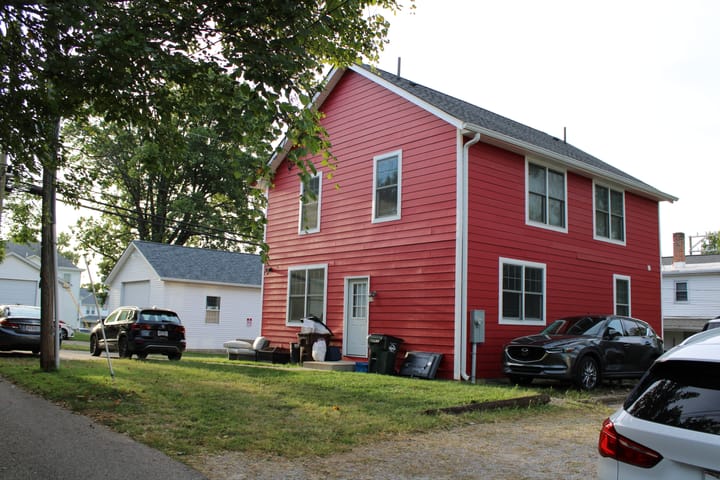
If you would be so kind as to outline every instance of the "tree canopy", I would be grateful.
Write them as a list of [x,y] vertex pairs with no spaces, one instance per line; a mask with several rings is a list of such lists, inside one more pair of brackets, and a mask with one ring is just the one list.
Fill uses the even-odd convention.
[[[327,67],[376,60],[390,27],[385,15],[399,10],[399,0],[342,0],[320,1],[272,0],[131,0],[122,2],[95,0],[40,0],[0,5],[0,151],[11,155],[14,175],[36,174],[44,167],[65,168],[68,182],[58,188],[65,199],[76,204],[91,190],[107,214],[115,215],[116,224],[88,224],[87,235],[92,229],[118,228],[116,241],[134,238],[222,247],[239,240],[252,244],[261,239],[263,201],[250,186],[269,175],[266,164],[282,135],[300,147],[290,159],[299,164],[301,174],[316,167],[303,163],[303,153],[325,151],[329,146],[315,112],[307,108]],[[55,127],[59,118],[64,120],[63,138],[57,143]]]

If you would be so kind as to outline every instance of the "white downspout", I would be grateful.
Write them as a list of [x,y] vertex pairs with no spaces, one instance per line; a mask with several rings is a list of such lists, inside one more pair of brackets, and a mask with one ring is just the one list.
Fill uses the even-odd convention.
[[480,141],[481,133],[476,133],[474,137],[463,145],[462,157],[458,169],[458,220],[459,256],[458,267],[460,271],[458,276],[460,284],[459,318],[460,330],[460,364],[461,378],[467,382],[470,378],[467,372],[467,278],[468,248],[468,188],[469,154],[470,147]]

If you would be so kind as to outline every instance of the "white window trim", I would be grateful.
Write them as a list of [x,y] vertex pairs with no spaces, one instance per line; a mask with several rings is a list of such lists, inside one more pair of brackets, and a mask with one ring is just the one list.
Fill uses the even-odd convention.
[[[525,157],[525,219],[526,225],[542,228],[563,233],[568,233],[568,190],[568,175],[566,169],[558,168],[532,157]],[[530,219],[530,210],[529,206],[530,202],[529,181],[529,167],[530,163],[564,174],[564,200],[565,204],[564,213],[564,227],[555,226],[548,223],[537,222]]]
[[[607,183],[600,182],[593,180],[592,196],[593,220],[593,238],[596,240],[619,245],[625,246],[627,238],[627,229],[626,224],[627,214],[625,198],[626,198],[626,194],[625,190]],[[608,237],[598,236],[596,228],[597,224],[596,217],[597,212],[596,203],[596,187],[598,186],[603,187],[616,192],[622,193],[623,213],[623,240],[619,241]],[[612,222],[610,221],[609,229],[612,225]]]
[[321,217],[322,182],[322,175],[318,173],[310,178],[318,178],[317,210],[317,227],[309,229],[304,229],[302,220],[303,218],[303,197],[305,186],[304,182],[300,181],[300,193],[298,219],[298,233],[302,235],[307,234],[316,233],[320,231]]
[[302,326],[302,323],[297,321],[290,321],[289,316],[290,310],[289,306],[290,302],[290,280],[292,272],[297,270],[324,269],[324,281],[323,304],[322,318],[324,322],[326,317],[328,284],[327,280],[328,276],[328,264],[326,263],[322,264],[299,265],[288,268],[287,279],[286,304],[286,326],[291,326],[295,327]]
[[[397,150],[386,153],[373,157],[373,171],[372,194],[372,211],[371,213],[372,223],[376,223],[399,220],[401,218],[402,188],[402,150]],[[396,156],[398,160],[398,172],[397,195],[397,214],[390,216],[376,217],[376,196],[377,174],[377,166],[379,161]]]
[[[498,323],[502,325],[518,325],[541,326],[545,326],[547,322],[546,303],[547,305],[547,266],[543,263],[532,262],[500,257],[499,259],[498,308]],[[533,268],[537,268],[542,270],[543,292],[542,315],[543,319],[539,321],[535,320],[522,320],[503,318],[503,264],[509,264]]]
[[[675,280],[673,283],[673,303],[682,304],[686,304],[690,302],[689,295],[689,282],[686,280]],[[685,291],[686,295],[686,300],[677,300],[677,285],[680,283],[684,283],[686,287]]]
[[628,287],[628,311],[627,316],[632,316],[632,292],[631,277],[625,275],[613,274],[613,311],[615,315],[621,315],[617,311],[617,280],[623,280],[627,281]]

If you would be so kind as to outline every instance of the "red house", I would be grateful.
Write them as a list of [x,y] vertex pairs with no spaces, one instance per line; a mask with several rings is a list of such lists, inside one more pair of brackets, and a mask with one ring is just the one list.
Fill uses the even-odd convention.
[[[464,380],[472,373],[473,347],[470,323],[475,310],[484,313],[484,341],[476,345],[476,377],[500,377],[502,345],[514,337],[537,332],[557,317],[580,313],[616,312],[644,319],[661,333],[661,260],[659,240],[659,202],[677,200],[557,138],[387,72],[358,66],[332,72],[316,104],[321,111],[338,165],[330,180],[322,170],[305,186],[282,154],[273,160],[274,182],[268,191],[267,232],[269,259],[264,279],[262,333],[276,343],[296,342],[301,318],[314,313],[334,332],[333,342],[347,359],[367,359],[367,336],[377,332],[402,338],[402,351],[424,351],[444,354],[437,376]],[[301,201],[303,187],[313,189],[317,199]]]

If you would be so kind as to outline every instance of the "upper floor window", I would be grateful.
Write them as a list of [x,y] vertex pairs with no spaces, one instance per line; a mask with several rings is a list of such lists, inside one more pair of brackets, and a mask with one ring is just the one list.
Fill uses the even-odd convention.
[[612,189],[601,185],[595,184],[594,206],[595,208],[595,237],[623,243],[625,242],[624,192]]
[[675,302],[688,302],[688,285],[686,281],[676,281],[675,284]]
[[312,266],[293,267],[289,269],[288,287],[287,320],[288,323],[300,323],[302,319],[308,316],[312,315],[324,320],[326,291],[326,265],[314,265]]
[[211,324],[216,324],[220,323],[220,297],[214,296],[206,296],[206,309],[205,322]]
[[299,227],[299,233],[311,233],[318,232],[320,228],[320,212],[321,190],[321,175],[317,174],[309,179],[307,183],[301,182],[300,212]]
[[383,155],[374,157],[373,204],[373,222],[399,219],[401,207],[401,188],[402,154],[400,150]]
[[616,315],[631,316],[630,291],[630,277],[618,275],[614,275],[614,307]]
[[566,188],[565,173],[542,166],[528,161],[527,166],[527,216],[528,222],[562,230],[566,230]]
[[519,261],[500,258],[500,308],[501,314],[500,323],[517,324],[536,324],[540,325],[545,323],[545,272],[546,268],[544,264]]

